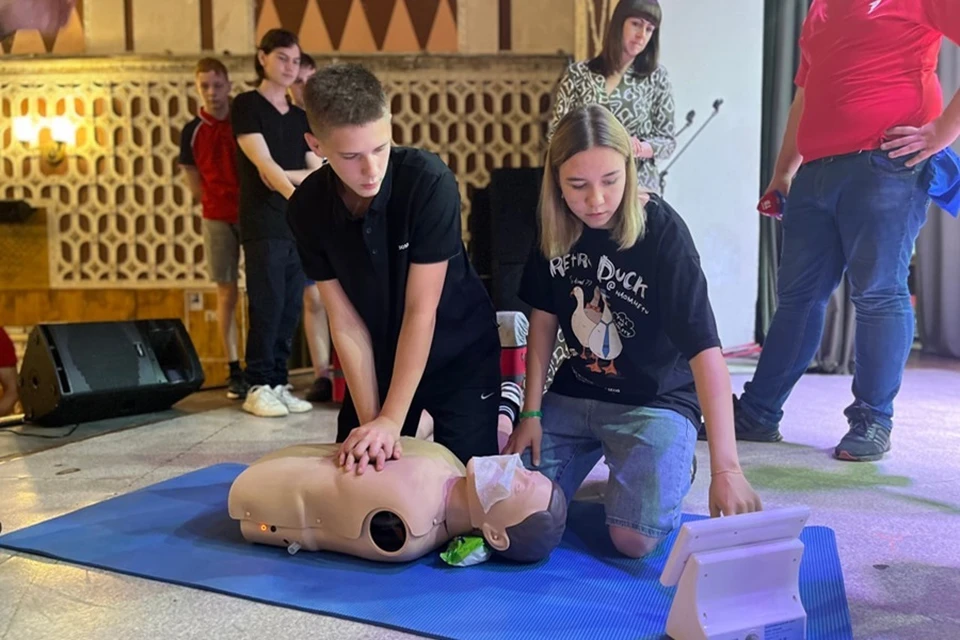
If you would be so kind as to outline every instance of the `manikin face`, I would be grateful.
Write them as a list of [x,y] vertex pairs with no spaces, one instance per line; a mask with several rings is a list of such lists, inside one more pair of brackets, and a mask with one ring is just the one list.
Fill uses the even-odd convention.
[[300,49],[296,46],[289,47],[279,47],[266,54],[262,51],[257,52],[258,58],[264,69],[264,75],[266,79],[285,88],[290,87],[298,78],[300,63]]
[[289,88],[291,98],[294,104],[302,108],[304,103],[303,97],[304,85],[309,78],[317,72],[315,68],[301,66],[296,80]]
[[628,58],[634,58],[644,51],[656,28],[654,24],[642,18],[636,17],[632,17],[627,19],[624,23],[622,37],[624,52],[624,56]]
[[196,89],[203,102],[204,109],[211,114],[216,114],[226,109],[228,104],[231,85],[230,81],[221,74],[215,71],[197,73],[195,81]]
[[388,113],[382,118],[363,125],[337,127],[324,133],[323,138],[319,140],[311,134],[306,134],[307,143],[318,157],[325,157],[345,187],[357,197],[364,199],[372,199],[379,192],[389,161],[392,134],[390,117]]
[[509,548],[510,541],[506,530],[522,522],[532,514],[548,509],[553,490],[553,484],[547,477],[538,472],[520,468],[514,474],[511,495],[494,504],[488,512],[484,513],[477,495],[474,471],[474,459],[467,463],[467,490],[471,524],[482,532],[488,544],[499,552]]
[[621,153],[609,147],[594,147],[573,155],[559,167],[559,182],[564,201],[576,217],[588,227],[594,229],[607,229],[611,227],[624,195],[626,174],[626,160]]

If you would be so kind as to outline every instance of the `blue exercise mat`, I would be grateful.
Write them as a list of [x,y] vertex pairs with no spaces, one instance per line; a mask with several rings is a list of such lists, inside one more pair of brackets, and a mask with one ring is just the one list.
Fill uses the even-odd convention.
[[[435,552],[410,565],[380,564],[331,553],[287,553],[286,549],[248,544],[227,512],[227,495],[232,482],[245,466],[221,463],[1,536],[0,547],[54,558],[73,563],[440,638],[522,640],[574,638],[633,639],[662,637],[674,590],[662,587],[658,580],[673,539],[644,561],[618,558],[605,530],[601,504],[572,503],[569,513],[569,523],[562,545],[544,562],[530,567],[492,560],[470,568],[448,567]],[[801,597],[808,615],[809,640],[845,640],[853,635],[833,530],[822,527],[807,527],[800,537],[806,546],[800,572]]]

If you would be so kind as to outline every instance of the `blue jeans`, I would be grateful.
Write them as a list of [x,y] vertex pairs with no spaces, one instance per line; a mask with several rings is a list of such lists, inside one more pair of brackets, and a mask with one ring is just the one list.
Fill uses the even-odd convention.
[[682,502],[691,487],[691,469],[697,438],[697,430],[687,418],[669,409],[642,407],[567,397],[548,391],[542,401],[542,431],[540,467],[533,466],[529,447],[521,457],[528,469],[536,469],[559,484],[569,502],[602,455],[609,469],[609,478],[605,494],[606,524],[631,529],[651,538],[663,538],[680,524]]
[[826,305],[846,270],[856,315],[854,398],[851,408],[867,409],[878,424],[892,428],[893,403],[914,338],[914,319],[907,282],[913,245],[926,217],[929,199],[920,178],[924,163],[908,169],[905,158],[891,159],[885,151],[876,150],[820,159],[803,165],[794,179],[783,217],[784,244],[778,275],[778,304],[752,381],[746,384],[740,404],[749,417],[773,429],[783,417],[782,407],[797,381],[809,366],[821,342]]

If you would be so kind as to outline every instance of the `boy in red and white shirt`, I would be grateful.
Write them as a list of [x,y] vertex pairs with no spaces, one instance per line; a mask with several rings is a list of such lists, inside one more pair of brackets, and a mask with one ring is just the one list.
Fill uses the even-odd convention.
[[240,243],[238,222],[239,206],[239,191],[236,163],[237,148],[229,117],[231,84],[226,67],[217,59],[205,58],[198,62],[195,73],[197,91],[203,102],[199,115],[185,126],[181,135],[180,165],[184,170],[192,194],[202,202],[204,248],[209,276],[217,285],[217,315],[224,351],[229,363],[228,398],[245,398],[248,387],[239,363],[235,315],[238,298]]
[[813,0],[800,36],[801,62],[795,78],[797,89],[773,177],[764,195],[778,192],[787,197],[783,218],[784,244],[778,278],[778,304],[756,372],[735,407],[738,439],[773,442],[780,440],[779,423],[784,402],[814,356],[821,339],[827,302],[846,271],[856,312],[854,402],[844,411],[850,428],[833,453],[839,460],[878,461],[890,448],[893,406],[914,337],[914,318],[906,280],[913,247],[930,203],[922,175],[926,161],[960,136],[960,91],[943,110],[943,98],[936,72],[942,37],[960,43],[960,0]]

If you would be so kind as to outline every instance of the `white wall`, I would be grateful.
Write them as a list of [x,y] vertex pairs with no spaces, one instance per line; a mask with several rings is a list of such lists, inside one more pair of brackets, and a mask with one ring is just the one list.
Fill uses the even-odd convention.
[[694,123],[678,140],[679,151],[711,114],[713,101],[719,97],[724,101],[717,114],[667,173],[665,198],[686,220],[700,252],[722,343],[726,347],[753,342],[757,286],[759,221],[755,207],[758,199],[761,132],[763,20],[763,0],[661,0],[663,19],[661,38],[661,61],[671,76],[676,104],[676,123],[678,130],[685,122],[685,114],[693,108],[696,112]]

